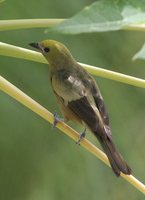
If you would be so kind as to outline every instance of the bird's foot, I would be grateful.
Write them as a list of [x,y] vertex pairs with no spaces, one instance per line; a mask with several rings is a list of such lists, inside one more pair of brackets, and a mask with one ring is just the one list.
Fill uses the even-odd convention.
[[58,117],[58,116],[56,112],[53,114],[53,123],[52,127],[55,128],[57,124],[57,123],[65,121],[63,120],[65,119]]
[[80,145],[80,144],[83,139],[84,137],[85,139],[86,133],[86,127],[82,133],[81,133],[77,142],[75,143],[79,145]]

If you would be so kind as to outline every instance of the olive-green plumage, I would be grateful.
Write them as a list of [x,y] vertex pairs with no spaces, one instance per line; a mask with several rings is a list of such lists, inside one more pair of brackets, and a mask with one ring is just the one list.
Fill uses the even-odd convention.
[[98,139],[108,158],[111,166],[115,174],[119,176],[121,172],[125,174],[131,174],[131,170],[117,150],[112,140],[112,135],[111,130],[109,126],[109,120],[102,96],[96,83],[92,76],[80,65],[76,62],[67,48],[62,44],[56,41],[52,40],[45,40],[38,43],[31,43],[30,45],[37,49],[41,52],[48,62],[50,66],[50,79],[54,93],[56,97],[64,118],[66,121],[71,120],[78,122],[84,126],[90,129]]

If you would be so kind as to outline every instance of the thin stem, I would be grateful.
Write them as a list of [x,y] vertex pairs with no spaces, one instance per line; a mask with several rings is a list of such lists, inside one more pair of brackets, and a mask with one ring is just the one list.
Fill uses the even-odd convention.
[[[105,78],[113,80],[127,84],[138,87],[145,88],[145,80],[127,75],[112,71],[89,65],[81,63],[80,63],[83,67],[87,69],[91,74],[99,76]],[[0,42],[0,55],[8,56],[13,57],[29,60],[38,62],[47,64],[48,63],[44,57],[39,53],[35,51],[30,50],[15,46]]]
[[[0,31],[12,30],[21,29],[38,28],[46,28],[57,25],[68,19],[57,19],[53,18],[51,19],[22,19],[6,20],[0,20]],[[145,31],[145,23],[140,23],[136,24],[132,24],[124,26],[121,28],[122,30],[141,31]]]
[[42,63],[47,63],[47,62],[43,56],[39,53],[35,51],[30,50],[23,48],[12,45],[7,44],[2,42],[0,42],[0,55],[13,57],[23,59],[34,61]]
[[13,30],[20,29],[37,28],[44,28],[53,26],[59,24],[63,21],[65,20],[63,19],[21,19],[17,20],[0,20],[0,31]]
[[130,85],[138,87],[145,88],[145,80],[143,79],[138,78],[131,76],[116,72],[104,69],[98,67],[85,64],[81,63],[80,64],[88,70],[91,74],[99,76],[105,78],[120,82]]
[[[53,122],[53,115],[46,109],[38,103],[23,92],[15,86],[9,82],[1,76],[0,77],[0,90],[1,90],[6,93],[10,96],[17,100],[19,102],[24,105],[37,114],[44,119],[52,124]],[[85,138],[80,142],[81,144],[81,145],[91,153],[97,157],[102,161],[108,166],[110,167],[110,165],[106,156],[102,151],[95,146],[89,141]],[[63,132],[71,138],[76,141],[78,141],[79,135],[76,131],[63,122],[57,124],[57,127]],[[145,185],[133,176],[131,175],[125,175],[121,173],[121,176],[131,184],[137,189],[144,194],[145,194]]]
[[131,24],[127,26],[122,27],[122,30],[131,31],[145,31],[145,23],[141,23],[137,24]]

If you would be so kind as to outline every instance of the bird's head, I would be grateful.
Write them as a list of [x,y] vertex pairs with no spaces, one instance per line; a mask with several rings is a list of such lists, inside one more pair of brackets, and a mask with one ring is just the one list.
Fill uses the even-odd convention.
[[68,65],[71,61],[75,61],[74,60],[71,54],[67,48],[61,43],[57,41],[53,40],[45,40],[37,43],[30,43],[29,45],[35,48],[42,53],[45,58],[47,59],[50,64],[50,65],[54,66],[59,65],[60,67],[62,63],[63,65],[67,63]]

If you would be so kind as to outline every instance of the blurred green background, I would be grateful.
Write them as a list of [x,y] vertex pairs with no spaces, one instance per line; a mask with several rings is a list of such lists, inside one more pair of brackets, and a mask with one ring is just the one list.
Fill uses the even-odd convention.
[[[77,146],[73,141],[56,129],[52,129],[52,126],[28,109],[4,93],[0,91],[0,200],[55,200],[59,199],[68,200],[78,199],[86,200],[91,199],[124,200],[128,199],[137,200],[141,200],[145,197],[127,182],[121,178],[116,178],[111,170],[107,167],[99,160],[82,148]],[[71,51],[74,56],[78,61],[142,78],[145,78],[145,62],[141,61],[132,62],[131,58],[140,48],[145,41],[145,37],[144,33],[119,31],[115,32],[74,35],[44,34],[44,29],[31,29],[27,30],[20,30],[0,32],[0,41],[27,48],[30,48],[27,43],[38,41],[45,39],[55,39],[65,44]],[[130,86],[106,79],[95,77],[103,94],[110,117],[111,125],[115,142],[123,155],[132,168],[134,175],[145,183],[145,90],[140,88]],[[56,111],[59,113],[48,79],[49,66],[38,63],[6,57],[0,56],[0,74],[52,112]],[[89,0],[80,1],[56,0],[51,1],[45,0],[37,1],[33,0],[29,0],[22,1],[15,0],[11,1],[6,1],[0,4],[0,19],[43,18],[67,18],[72,16],[86,6],[94,1]],[[87,136],[94,144],[99,145],[93,135],[89,134]],[[82,128],[74,126],[80,132]]]

